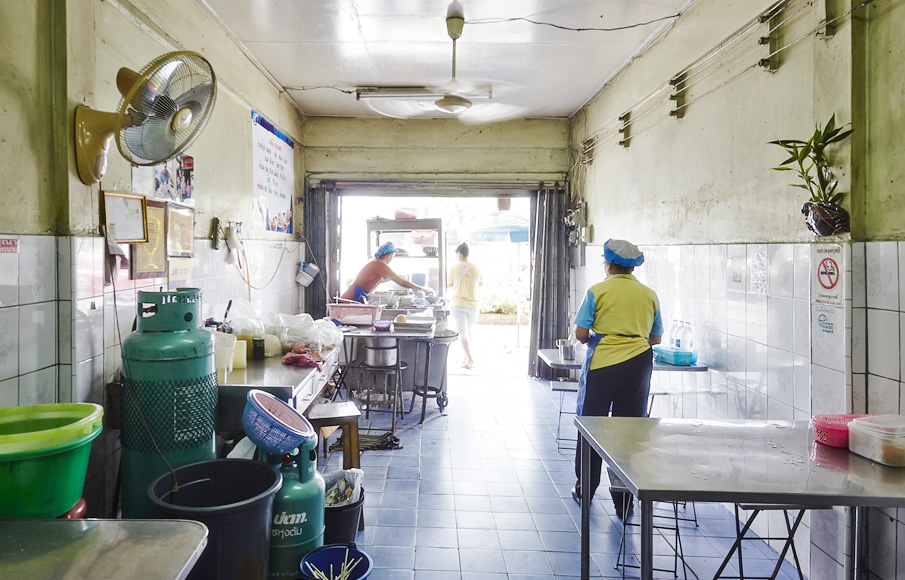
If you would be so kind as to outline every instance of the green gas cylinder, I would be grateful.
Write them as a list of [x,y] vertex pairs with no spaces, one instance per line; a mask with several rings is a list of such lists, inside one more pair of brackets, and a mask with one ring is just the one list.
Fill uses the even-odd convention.
[[298,456],[284,455],[280,469],[283,479],[282,487],[275,496],[272,511],[269,572],[268,579],[302,579],[300,562],[307,553],[323,545],[325,504],[325,484],[322,476],[317,469],[317,435],[300,444]]
[[122,514],[124,518],[152,518],[156,514],[148,495],[148,486],[163,472],[192,463],[215,459],[215,439],[214,426],[217,398],[217,382],[214,335],[201,328],[201,289],[181,288],[170,292],[137,292],[137,329],[123,341],[122,353],[123,413],[122,440]]

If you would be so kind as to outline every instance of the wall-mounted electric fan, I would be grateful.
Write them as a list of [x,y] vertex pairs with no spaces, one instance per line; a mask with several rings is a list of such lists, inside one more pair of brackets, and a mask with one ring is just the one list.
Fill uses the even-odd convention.
[[199,135],[210,118],[216,99],[216,78],[210,63],[199,54],[187,50],[161,55],[137,73],[124,67],[118,71],[116,83],[122,98],[117,113],[98,111],[85,106],[77,106],[75,115],[77,166],[80,179],[88,185],[98,182],[106,172],[107,152],[111,138],[115,138],[120,153],[133,165],[154,165],[172,158],[187,149]]

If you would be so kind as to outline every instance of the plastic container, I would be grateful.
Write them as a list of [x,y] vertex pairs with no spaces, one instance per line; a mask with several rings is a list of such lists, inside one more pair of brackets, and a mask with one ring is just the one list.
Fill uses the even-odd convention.
[[853,452],[883,464],[898,467],[905,467],[905,416],[897,415],[877,415],[852,420],[849,424],[849,449]]
[[689,366],[695,363],[696,357],[696,352],[683,350],[678,348],[669,346],[657,345],[653,347],[654,355],[654,360],[663,363],[679,366]]
[[392,321],[388,320],[376,320],[372,323],[376,331],[389,331],[392,325]]
[[359,500],[351,504],[335,507],[325,507],[324,524],[324,544],[353,543],[357,534],[364,501],[364,489],[361,488]]
[[30,451],[37,451],[63,445],[81,439],[102,425],[103,409],[100,405],[89,403],[68,403],[64,404],[49,404],[22,406],[0,409],[0,456]]
[[328,304],[328,317],[337,319],[342,325],[371,326],[375,320],[378,320],[383,309],[383,305],[362,304]]
[[199,521],[207,526],[209,531],[208,544],[188,576],[188,580],[265,580],[268,571],[271,516],[274,496],[281,486],[282,476],[272,466],[256,461],[240,459],[217,459],[187,465],[174,470],[179,492],[173,492],[173,476],[168,471],[150,484],[148,494],[160,519],[186,519]]
[[99,424],[92,432],[68,443],[42,449],[0,454],[0,518],[57,518],[74,507],[82,495],[92,441],[101,433],[102,428]]
[[847,448],[849,443],[849,422],[854,419],[869,416],[860,414],[839,414],[837,415],[815,415],[812,421],[815,441],[830,446]]
[[300,565],[303,577],[307,580],[318,580],[309,567],[310,565],[328,574],[332,564],[333,568],[333,576],[337,577],[344,563],[347,562],[351,565],[358,561],[351,573],[347,576],[348,580],[359,580],[367,578],[370,574],[374,563],[368,554],[358,549],[354,543],[349,544],[338,544],[326,545],[311,552],[303,559]]
[[273,454],[284,454],[293,451],[305,440],[316,436],[314,429],[305,417],[285,402],[262,390],[253,389],[246,395],[246,404],[242,419],[243,428],[247,437],[259,447]]

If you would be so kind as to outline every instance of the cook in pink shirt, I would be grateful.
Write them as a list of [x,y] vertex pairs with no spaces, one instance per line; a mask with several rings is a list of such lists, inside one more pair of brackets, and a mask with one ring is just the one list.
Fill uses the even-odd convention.
[[433,290],[429,286],[422,287],[406,280],[395,273],[388,265],[393,259],[398,250],[392,242],[387,242],[380,246],[374,256],[361,270],[351,285],[342,295],[342,299],[360,301],[368,294],[374,291],[378,285],[386,281],[390,280],[403,287],[432,294]]

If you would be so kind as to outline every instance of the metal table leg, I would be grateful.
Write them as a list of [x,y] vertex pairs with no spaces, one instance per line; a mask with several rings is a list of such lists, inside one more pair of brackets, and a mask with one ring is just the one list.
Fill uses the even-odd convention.
[[581,464],[580,469],[581,501],[581,580],[589,580],[590,565],[589,560],[590,496],[589,490],[591,485],[590,469],[591,453],[591,446],[581,433],[579,433],[579,445],[581,445]]
[[641,577],[642,580],[653,580],[653,549],[652,545],[653,535],[653,522],[652,501],[648,500],[642,500],[641,503]]

